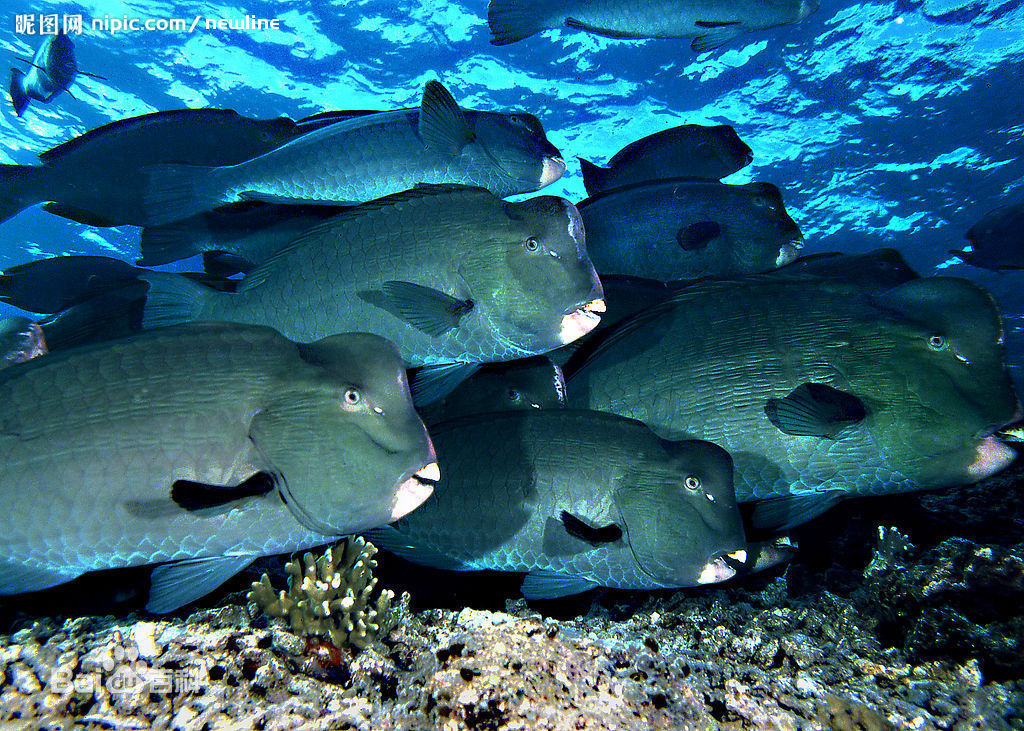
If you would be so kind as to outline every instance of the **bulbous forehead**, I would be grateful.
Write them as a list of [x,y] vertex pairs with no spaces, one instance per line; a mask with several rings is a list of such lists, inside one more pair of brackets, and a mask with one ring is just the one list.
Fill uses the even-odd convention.
[[407,382],[403,361],[397,347],[390,341],[377,335],[366,333],[342,333],[308,344],[302,344],[298,346],[303,359],[310,363],[321,367],[340,382],[359,386],[372,392],[380,399],[405,401],[409,399]]

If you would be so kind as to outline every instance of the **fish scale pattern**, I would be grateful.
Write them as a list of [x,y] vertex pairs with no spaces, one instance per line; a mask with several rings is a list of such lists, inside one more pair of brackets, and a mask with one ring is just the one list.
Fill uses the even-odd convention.
[[[679,305],[667,307],[662,316],[624,330],[569,379],[568,390],[570,406],[608,411],[644,421],[663,438],[706,438],[731,452],[735,466],[737,499],[741,502],[786,495],[822,493],[835,490],[851,495],[881,494],[917,489],[913,481],[894,466],[873,435],[870,419],[844,431],[841,439],[794,436],[780,432],[765,416],[763,408],[768,398],[783,398],[803,382],[821,382],[842,389],[845,383],[834,365],[845,346],[841,335],[852,325],[850,303],[857,296],[854,290],[829,292],[799,284],[784,286],[752,282],[740,287],[712,286],[700,294],[675,298]],[[715,332],[715,338],[701,336],[705,332]]]
[[481,143],[471,142],[457,155],[449,155],[425,146],[417,131],[419,111],[398,111],[376,115],[371,125],[362,119],[342,122],[309,134],[297,141],[255,159],[218,171],[218,182],[231,198],[247,191],[264,197],[305,200],[363,202],[423,183],[442,182],[484,186],[500,197],[537,189],[540,184],[540,161],[534,179],[516,179],[504,171]]
[[[595,526],[622,522],[612,497],[618,487],[631,485],[629,474],[663,451],[659,441],[643,426],[605,413],[561,411],[515,412],[469,417],[431,427],[442,476],[431,500],[396,524],[386,535],[413,547],[411,558],[426,551],[445,556],[460,569],[528,572],[549,571],[584,578],[607,587],[651,589],[663,586],[640,568],[627,540],[595,546],[580,545],[573,551],[552,551],[545,534],[560,517],[564,510]],[[701,555],[694,562],[708,560]]]
[[[206,323],[158,330],[130,339],[49,354],[43,359],[6,370],[0,380],[0,396],[6,405],[0,423],[0,483],[17,488],[7,506],[6,528],[0,539],[0,578],[18,576],[16,566],[71,577],[90,570],[224,555],[255,556],[298,550],[324,542],[324,535],[302,526],[284,502],[275,498],[239,501],[228,509],[198,514],[189,513],[171,501],[171,485],[178,479],[228,486],[240,484],[256,472],[274,468],[254,446],[250,431],[254,418],[274,397],[303,395],[307,377],[322,379],[324,370],[303,363],[294,344],[268,328],[249,328],[223,323]],[[384,367],[383,354],[391,358],[391,368],[398,368],[392,347],[374,338],[365,352],[378,371]],[[396,460],[413,459],[409,446],[385,432],[372,437],[386,446],[394,443]],[[369,388],[392,413],[390,424],[401,421],[401,408],[386,395]],[[352,529],[367,525],[359,515],[350,515]],[[418,420],[409,427],[423,441],[422,425]],[[279,449],[270,437],[260,448]],[[380,342],[381,357],[368,348]],[[369,380],[387,379],[376,371]]]
[[[519,278],[502,263],[505,252],[520,247],[527,236],[505,212],[503,201],[484,191],[462,189],[448,193],[413,195],[361,208],[359,215],[345,215],[329,220],[270,262],[260,284],[235,294],[201,291],[196,318],[270,325],[292,339],[308,342],[333,333],[357,330],[379,333],[396,343],[409,366],[462,362],[502,361],[534,355],[561,345],[558,334],[563,312],[586,301],[591,281],[583,279],[573,292],[549,292],[541,282]],[[475,270],[486,283],[519,287],[542,304],[536,316],[530,315],[530,332],[511,319],[520,315],[506,310],[500,299],[496,305],[477,298],[471,311],[458,320],[458,326],[438,336],[427,334],[402,319],[384,299],[381,283],[391,280],[413,282],[464,300],[474,298],[469,258],[481,261]],[[584,251],[577,252],[576,243],[563,233],[561,239],[543,238],[544,243],[561,256],[542,262],[546,267],[592,269]],[[561,219],[567,215],[564,210],[549,213]],[[554,227],[565,232],[565,224]]]

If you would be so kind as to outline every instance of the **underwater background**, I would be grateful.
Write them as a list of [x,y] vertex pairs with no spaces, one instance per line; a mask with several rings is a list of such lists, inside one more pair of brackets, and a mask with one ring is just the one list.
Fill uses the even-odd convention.
[[[1022,383],[1024,291],[1019,273],[995,273],[967,266],[947,252],[965,246],[964,233],[987,212],[1013,198],[1024,185],[1024,99],[1020,97],[1024,2],[945,0],[847,3],[830,0],[801,22],[744,34],[711,53],[695,54],[685,39],[617,40],[570,29],[549,31],[505,47],[490,45],[485,2],[308,2],[231,4],[150,2],[6,3],[0,22],[0,42],[7,57],[30,57],[42,36],[16,33],[18,14],[82,15],[84,32],[74,38],[79,68],[106,76],[106,81],[79,76],[71,92],[48,104],[34,104],[22,119],[3,104],[0,163],[32,164],[36,153],[106,122],[151,111],[187,107],[228,107],[248,116],[297,118],[330,109],[385,109],[418,105],[425,82],[439,78],[464,108],[491,110],[521,109],[536,114],[570,166],[564,177],[543,192],[579,201],[586,197],[575,155],[601,164],[629,142],[679,124],[731,124],[754,151],[754,162],[724,182],[772,181],[781,188],[787,208],[805,234],[805,253],[897,248],[920,274],[947,273],[970,278],[991,289],[1005,310],[1011,331],[1008,344],[1015,380]],[[137,255],[138,228],[94,229],[51,216],[35,207],[2,224],[1,267],[55,254],[102,254],[133,260]],[[194,31],[93,31],[92,20],[201,19]],[[205,30],[206,19],[246,19],[278,19],[280,30]]]
[[[202,668],[206,699],[124,695],[54,710],[96,728],[504,728],[519,718],[526,727],[579,728],[778,728],[1024,728],[1024,622],[1018,614],[1024,595],[1024,508],[1016,497],[1022,473],[1019,464],[976,489],[856,501],[803,528],[792,568],[713,589],[586,598],[538,615],[518,597],[514,579],[481,580],[404,566],[382,556],[382,584],[420,587],[390,655],[369,650],[342,664],[323,658],[278,626],[251,620],[244,610],[246,582],[239,580],[188,616],[153,620],[138,615],[17,620],[0,639],[0,681],[28,699],[40,693],[64,652],[76,654],[78,675],[130,666]],[[601,164],[634,139],[680,124],[730,124],[754,151],[753,163],[724,181],[776,183],[805,237],[804,253],[897,248],[920,275],[950,274],[975,280],[994,293],[1006,315],[1008,356],[1019,391],[1024,383],[1024,272],[997,273],[965,265],[947,252],[965,247],[964,233],[989,211],[1024,195],[1023,1],[938,0],[855,3],[830,0],[801,22],[744,34],[711,53],[695,54],[686,39],[615,40],[573,30],[553,30],[501,48],[490,45],[485,2],[298,2],[233,4],[149,2],[5,3],[0,16],[0,42],[9,67],[30,56],[44,36],[17,32],[17,15],[81,14],[84,32],[73,36],[78,66],[107,80],[79,76],[68,93],[17,116],[3,99],[0,163],[33,164],[37,153],[106,122],[162,109],[224,107],[252,117],[301,117],[332,109],[387,109],[418,106],[426,81],[440,79],[463,108],[535,113],[569,165],[566,175],[541,192],[579,201],[587,197],[575,155]],[[91,228],[43,212],[35,205],[0,225],[0,268],[56,254],[98,254],[133,261],[138,255],[139,227]],[[92,19],[201,19],[194,31],[93,31]],[[279,30],[205,30],[205,19],[278,19]],[[0,719],[18,729],[60,727],[40,716],[19,726],[11,705]],[[575,714],[603,692],[611,698],[580,727]],[[195,270],[188,259],[162,269]],[[265,560],[247,579],[275,569]],[[85,597],[80,612],[93,612],[95,597]],[[916,545],[882,525],[898,525]],[[131,583],[119,575],[102,588]]]

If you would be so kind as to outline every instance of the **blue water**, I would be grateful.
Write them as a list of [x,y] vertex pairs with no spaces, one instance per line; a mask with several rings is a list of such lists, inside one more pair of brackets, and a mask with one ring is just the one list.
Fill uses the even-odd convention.
[[[255,116],[303,116],[327,109],[416,106],[426,80],[441,79],[463,107],[485,109],[521,108],[536,114],[569,162],[578,155],[599,163],[636,138],[682,123],[731,124],[754,150],[754,163],[725,182],[770,181],[782,188],[789,212],[806,233],[806,250],[862,252],[882,246],[896,247],[920,273],[966,276],[990,288],[1008,313],[1010,361],[1024,365],[1024,273],[995,274],[961,264],[946,251],[964,246],[963,233],[989,210],[1024,192],[1023,1],[936,0],[861,3],[824,0],[818,11],[800,23],[746,34],[709,54],[694,54],[687,40],[613,40],[571,30],[550,31],[504,48],[490,45],[485,0],[461,3],[364,0],[234,4],[104,1],[43,5],[19,1],[5,3],[0,18],[0,43],[6,58],[31,55],[42,36],[17,33],[17,14],[82,14],[84,32],[74,37],[80,68],[107,76],[107,82],[81,76],[71,92],[48,105],[34,104],[21,120],[3,100],[0,163],[33,163],[35,153],[107,121],[162,109],[212,106]],[[137,254],[138,228],[92,229],[31,209],[0,225],[0,267],[59,253],[103,254],[133,260]],[[193,33],[156,30],[114,33],[91,29],[93,19],[201,19]],[[278,20],[280,30],[205,30],[205,20],[248,16]],[[563,179],[544,191],[579,200],[585,196],[578,166],[572,164]]]

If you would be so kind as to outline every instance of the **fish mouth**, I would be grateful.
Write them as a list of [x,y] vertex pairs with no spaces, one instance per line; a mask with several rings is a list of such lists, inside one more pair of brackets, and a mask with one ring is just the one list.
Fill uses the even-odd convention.
[[601,320],[601,313],[606,312],[606,305],[603,297],[591,301],[567,314],[562,317],[559,333],[559,339],[563,345],[575,341],[592,331]]
[[978,481],[997,473],[1011,464],[1017,457],[1018,452],[994,436],[987,436],[976,446],[974,459],[968,466],[966,471],[969,478],[973,480]]
[[544,159],[540,181],[540,187],[544,187],[559,179],[563,175],[567,168],[566,162],[559,156],[546,156]]
[[803,242],[799,240],[795,240],[781,245],[776,261],[776,268],[782,267],[795,261],[800,255],[800,251]]
[[1024,442],[1024,422],[1017,422],[990,432],[1005,442],[1016,443],[1020,443]]
[[736,576],[737,570],[734,565],[745,565],[747,558],[747,553],[745,549],[740,549],[731,553],[721,555],[707,563],[697,579],[699,585],[722,582]]
[[436,485],[440,478],[440,470],[437,462],[430,462],[401,483],[396,493],[396,498],[392,508],[391,521],[397,520],[416,509],[431,496]]

